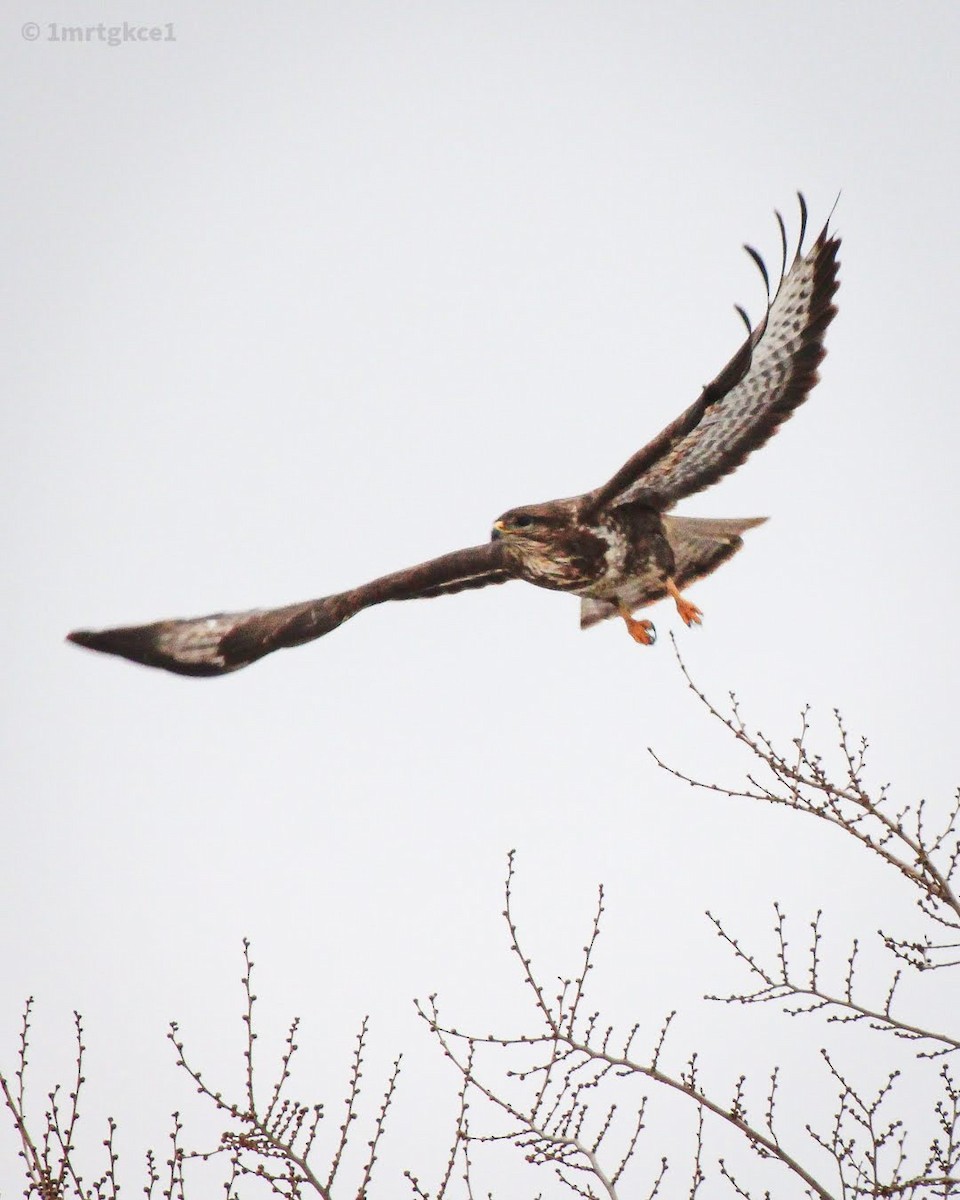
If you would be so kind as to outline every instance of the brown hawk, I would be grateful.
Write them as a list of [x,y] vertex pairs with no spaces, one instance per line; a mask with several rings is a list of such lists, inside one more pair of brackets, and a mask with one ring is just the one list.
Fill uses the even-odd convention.
[[701,611],[680,593],[682,588],[712,571],[742,547],[741,534],[764,519],[699,519],[668,514],[681,498],[700,491],[736,469],[752,451],[766,442],[804,399],[817,381],[825,331],[835,315],[839,238],[828,235],[829,220],[809,250],[802,253],[808,211],[801,194],[799,246],[789,264],[785,222],[777,212],[783,252],[779,283],[773,293],[765,264],[754,248],[745,247],[762,274],[767,293],[767,310],[755,330],[738,305],[748,335],[739,350],[696,401],[599,488],[579,496],[511,509],[494,522],[491,541],[377,579],[349,591],[285,607],[68,634],[69,640],[89,648],[181,674],[203,676],[231,673],[280,648],[302,645],[328,633],[365,608],[387,601],[439,596],[517,579],[581,597],[581,628],[619,614],[635,641],[650,644],[656,636],[651,621],[634,619],[632,612],[670,595],[686,625],[700,623]]

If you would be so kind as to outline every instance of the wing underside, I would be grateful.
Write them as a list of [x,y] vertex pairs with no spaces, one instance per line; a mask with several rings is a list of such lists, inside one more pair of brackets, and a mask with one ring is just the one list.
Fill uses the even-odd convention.
[[839,238],[829,235],[827,224],[806,254],[801,253],[807,212],[801,195],[801,231],[797,250],[788,267],[787,237],[782,217],[777,213],[783,251],[779,285],[771,297],[769,275],[760,255],[750,247],[745,248],[759,268],[766,285],[768,301],[765,315],[721,373],[705,388],[696,402],[621,468],[609,482],[590,496],[589,511],[646,498],[663,511],[683,497],[698,492],[736,469],[753,451],[765,443],[806,397],[818,379],[818,367],[824,356],[824,334],[837,310],[832,300],[837,290]]

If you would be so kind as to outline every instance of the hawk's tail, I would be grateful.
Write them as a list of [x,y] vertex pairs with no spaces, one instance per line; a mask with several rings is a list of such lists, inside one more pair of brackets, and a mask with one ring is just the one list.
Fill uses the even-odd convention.
[[[743,545],[741,534],[765,522],[767,517],[718,519],[672,516],[664,514],[662,520],[665,532],[674,554],[675,562],[674,580],[681,589],[709,574],[738,551]],[[634,587],[624,599],[632,612],[653,603],[667,594],[664,586],[655,580],[636,581]],[[580,626],[587,628],[605,619],[619,615],[617,605],[607,601],[584,598],[581,602]]]

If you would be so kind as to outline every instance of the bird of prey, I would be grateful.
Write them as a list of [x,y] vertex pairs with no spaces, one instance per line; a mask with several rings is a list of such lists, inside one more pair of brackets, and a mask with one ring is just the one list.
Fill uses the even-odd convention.
[[776,212],[782,245],[781,275],[775,291],[761,256],[750,246],[745,247],[761,273],[767,291],[766,313],[754,329],[742,307],[736,308],[747,329],[746,339],[726,366],[685,411],[623,465],[605,484],[583,495],[510,509],[494,522],[491,540],[376,579],[349,591],[283,607],[68,634],[70,642],[184,675],[209,676],[233,672],[279,649],[301,645],[329,633],[362,610],[386,601],[433,597],[518,580],[580,597],[581,628],[618,615],[635,641],[649,645],[656,638],[653,625],[633,612],[669,595],[686,625],[700,624],[702,613],[680,590],[730,558],[742,546],[741,534],[764,519],[708,519],[670,515],[674,504],[734,471],[752,451],[765,443],[804,400],[818,379],[825,331],[836,313],[839,238],[828,233],[829,219],[809,250],[802,251],[808,211],[800,194],[800,235],[791,260],[784,219]]

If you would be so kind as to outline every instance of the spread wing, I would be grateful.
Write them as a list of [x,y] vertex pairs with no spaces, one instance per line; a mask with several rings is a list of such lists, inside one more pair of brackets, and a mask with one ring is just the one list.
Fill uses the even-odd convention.
[[767,312],[753,331],[744,311],[737,308],[749,331],[746,340],[721,373],[704,388],[698,400],[623,466],[609,482],[587,497],[586,513],[649,496],[650,502],[662,510],[672,507],[679,499],[704,489],[737,468],[751,452],[765,443],[806,397],[818,379],[818,367],[824,356],[824,334],[837,310],[832,300],[837,289],[839,237],[828,236],[829,221],[807,253],[801,253],[807,218],[806,204],[800,195],[801,227],[797,250],[788,268],[787,236],[782,216],[777,212],[783,250],[780,281],[772,298],[768,272],[759,254],[748,245],[747,250],[761,272],[767,289]]
[[169,621],[98,631],[77,631],[67,635],[70,641],[89,648],[183,675],[210,676],[233,672],[278,649],[301,645],[327,634],[363,609],[386,601],[432,597],[505,582],[515,576],[498,541],[458,551],[377,579],[350,591],[284,607]]

